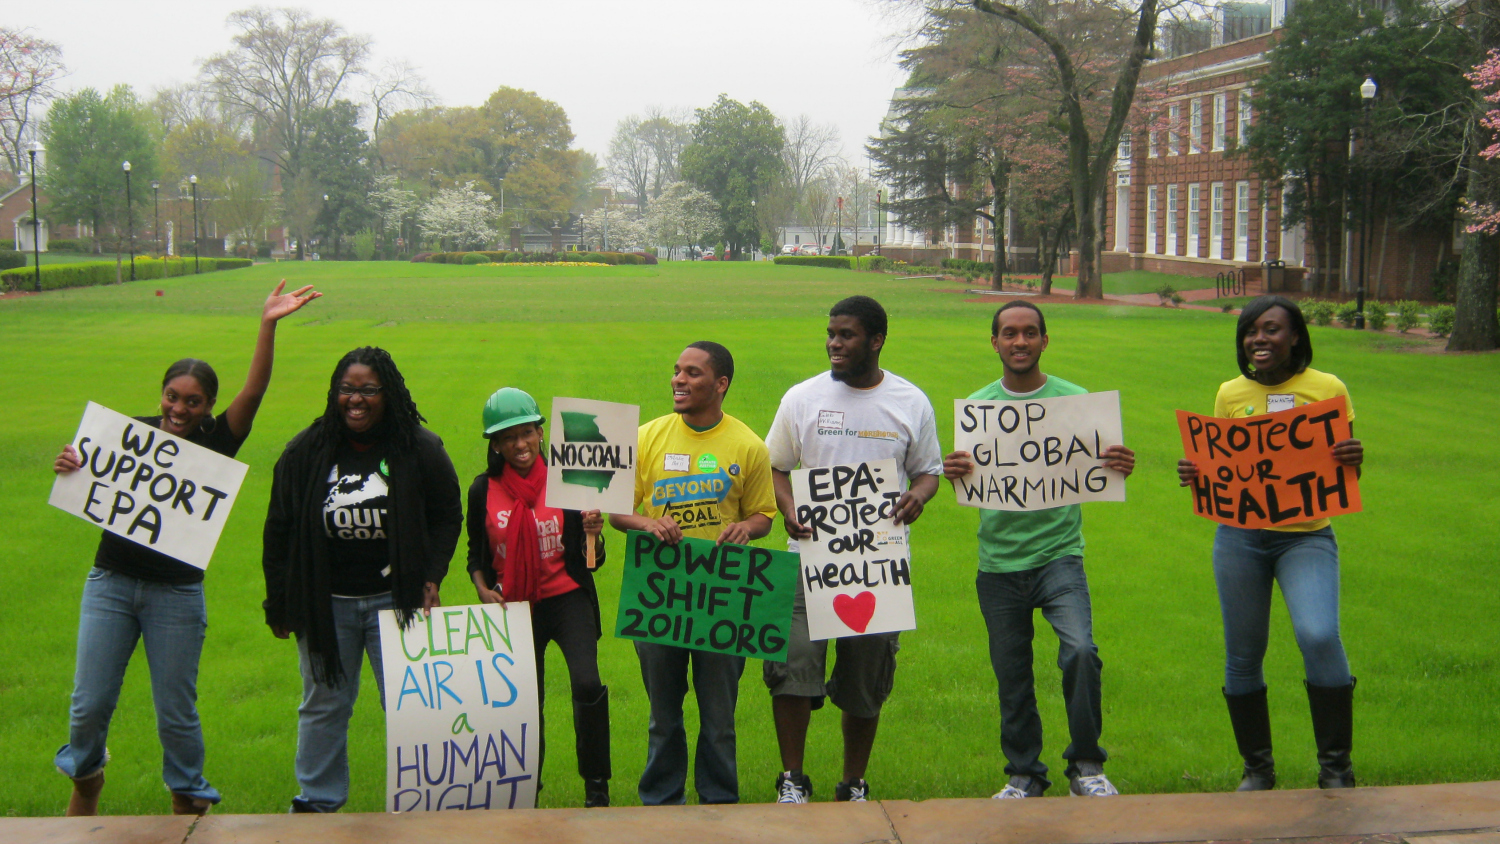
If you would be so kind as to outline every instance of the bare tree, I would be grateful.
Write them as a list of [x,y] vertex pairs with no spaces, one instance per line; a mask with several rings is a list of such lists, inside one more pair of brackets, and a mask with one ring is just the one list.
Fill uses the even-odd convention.
[[815,124],[809,115],[803,114],[790,120],[783,120],[786,142],[782,153],[796,199],[800,202],[809,184],[823,175],[825,170],[836,162],[840,149],[840,141],[837,127],[833,124]]
[[47,104],[57,94],[53,83],[65,73],[61,50],[57,45],[31,35],[24,29],[0,28],[0,147],[9,173],[17,173],[26,168],[28,156],[22,146],[27,136],[36,137],[36,120]]
[[802,224],[812,229],[817,243],[821,245],[826,235],[833,227],[836,209],[836,190],[827,178],[820,178],[808,183],[804,189],[801,201],[798,205],[798,217]]
[[427,86],[426,82],[409,63],[403,60],[387,60],[379,71],[371,75],[367,101],[369,108],[369,117],[372,121],[370,149],[378,171],[385,170],[385,163],[381,153],[381,131],[386,121],[391,115],[400,111],[431,108],[438,104],[438,98]]
[[610,145],[607,162],[609,176],[620,186],[634,195],[639,213],[644,213],[648,199],[648,193],[653,186],[653,178],[659,170],[654,148],[643,129],[644,120],[640,116],[632,115],[619,121]]
[[640,131],[646,143],[651,147],[655,162],[652,179],[651,199],[659,197],[667,186],[680,180],[680,155],[691,139],[690,117],[682,110],[668,110],[653,106],[646,110]]
[[295,181],[300,174],[302,154],[311,134],[313,114],[332,105],[351,78],[361,73],[370,50],[367,37],[349,35],[333,20],[312,17],[309,12],[298,9],[270,9],[257,7],[232,13],[227,23],[239,32],[233,38],[234,48],[208,59],[201,65],[205,80],[229,112],[250,118],[263,146],[262,155],[280,167],[284,175]]

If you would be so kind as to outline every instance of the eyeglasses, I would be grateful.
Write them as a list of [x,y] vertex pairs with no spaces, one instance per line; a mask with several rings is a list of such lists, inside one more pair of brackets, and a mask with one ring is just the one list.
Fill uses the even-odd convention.
[[339,394],[343,396],[352,396],[357,394],[366,398],[372,398],[378,394],[383,390],[383,386],[373,385],[366,385],[357,388],[348,384],[340,384],[337,389]]

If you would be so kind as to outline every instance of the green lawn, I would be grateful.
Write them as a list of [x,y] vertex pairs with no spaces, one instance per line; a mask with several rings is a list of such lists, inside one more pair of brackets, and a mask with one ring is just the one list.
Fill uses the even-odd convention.
[[[10,658],[0,662],[1,749],[18,774],[0,808],[9,815],[60,815],[69,789],[50,761],[65,740],[79,597],[98,532],[46,504],[53,456],[71,436],[88,399],[133,415],[153,412],[164,367],[189,354],[217,365],[226,403],[246,373],[261,300],[282,274],[327,294],[281,326],[275,379],[241,458],[251,469],[206,580],[211,621],[199,682],[210,779],[227,796],[221,812],[283,812],[295,789],[292,767],[300,686],[294,646],[271,637],[261,620],[260,531],[272,465],[289,437],[319,413],[330,369],[349,348],[372,343],[391,349],[432,428],[443,437],[465,483],[483,467],[478,412],[492,390],[513,383],[543,400],[559,394],[640,403],[644,420],[670,411],[670,366],[686,342],[714,338],[734,351],[739,369],[725,409],[764,433],[786,388],[826,367],[822,343],[828,305],[856,291],[880,298],[892,316],[884,366],[923,387],[935,405],[942,442],[951,446],[952,402],[1000,375],[987,333],[993,301],[971,301],[959,284],[762,263],[697,262],[603,269],[297,263],[0,300],[0,414],[0,504],[8,514],[0,586],[19,599]],[[1488,431],[1500,413],[1500,356],[1412,354],[1420,342],[1315,327],[1316,364],[1349,384],[1368,455],[1363,490],[1366,512],[1337,520],[1343,555],[1343,634],[1359,684],[1355,758],[1361,785],[1500,779],[1500,759],[1484,751],[1500,728],[1500,656],[1494,637],[1500,594],[1492,580],[1500,517],[1492,479],[1500,449]],[[1067,305],[1046,307],[1052,342],[1044,368],[1094,390],[1121,390],[1126,438],[1140,456],[1127,503],[1084,507],[1097,636],[1105,666],[1103,703],[1110,775],[1125,793],[1230,790],[1240,770],[1221,698],[1221,630],[1209,561],[1212,525],[1193,515],[1172,470],[1179,451],[1173,409],[1209,410],[1217,384],[1235,375],[1232,316],[1192,309]],[[987,797],[1003,784],[995,690],[973,592],[975,511],[955,505],[946,489],[914,527],[918,630],[904,635],[901,665],[869,771],[876,798]],[[113,724],[105,813],[166,812],[145,660],[137,653]],[[1299,658],[1283,608],[1275,609],[1267,670],[1283,787],[1313,787],[1316,768]],[[601,642],[601,672],[613,691],[614,800],[631,804],[645,754],[646,705],[630,643],[609,637]],[[769,704],[754,661],[742,681],[738,747],[743,799],[769,801],[778,764]],[[384,792],[384,725],[368,672],[352,735],[353,811],[380,811]],[[582,787],[574,772],[565,670],[554,649],[547,706],[552,733],[543,806],[582,805]],[[1060,783],[1067,738],[1052,634],[1039,620],[1036,657],[1048,762]],[[807,769],[825,800],[840,777],[837,714],[826,708],[812,722]],[[611,561],[598,580],[610,629],[619,586],[620,536],[610,535]],[[458,561],[443,590],[448,604],[474,597]]]

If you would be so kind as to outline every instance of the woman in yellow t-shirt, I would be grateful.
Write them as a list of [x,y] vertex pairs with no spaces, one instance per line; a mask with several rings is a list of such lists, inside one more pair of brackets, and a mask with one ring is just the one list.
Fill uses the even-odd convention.
[[[1353,679],[1339,634],[1339,560],[1336,540],[1327,518],[1259,530],[1218,525],[1213,548],[1213,562],[1225,632],[1226,662],[1223,692],[1244,766],[1240,792],[1274,788],[1275,776],[1266,692],[1262,664],[1267,645],[1273,582],[1279,583],[1302,655],[1320,769],[1318,780],[1320,788],[1344,788],[1356,785],[1351,763]],[[1295,303],[1282,296],[1261,296],[1243,308],[1236,330],[1236,350],[1241,376],[1220,386],[1213,411],[1217,417],[1251,416],[1349,394],[1337,377],[1310,368],[1313,349],[1303,316]],[[1362,443],[1353,437],[1333,445],[1334,458],[1358,472],[1363,459]],[[1197,465],[1183,458],[1177,466],[1181,485],[1190,486],[1200,474]]]

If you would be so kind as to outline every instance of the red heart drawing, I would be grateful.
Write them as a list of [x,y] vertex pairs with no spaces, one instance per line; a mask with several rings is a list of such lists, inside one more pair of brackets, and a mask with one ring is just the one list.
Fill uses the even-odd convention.
[[846,594],[838,594],[834,596],[833,607],[836,614],[849,628],[859,633],[864,633],[875,610],[876,604],[876,595],[870,591],[864,591],[852,597]]

